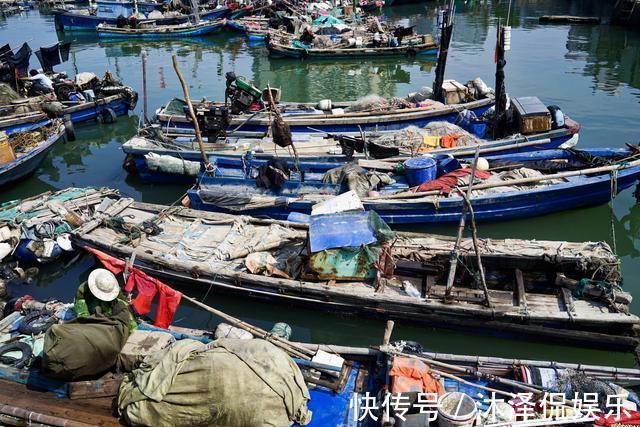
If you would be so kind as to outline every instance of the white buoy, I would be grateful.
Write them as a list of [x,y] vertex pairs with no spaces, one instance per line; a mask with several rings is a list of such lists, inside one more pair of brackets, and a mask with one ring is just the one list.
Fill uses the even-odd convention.
[[505,52],[510,50],[511,42],[511,26],[504,26],[504,30],[503,34],[504,40],[504,48]]

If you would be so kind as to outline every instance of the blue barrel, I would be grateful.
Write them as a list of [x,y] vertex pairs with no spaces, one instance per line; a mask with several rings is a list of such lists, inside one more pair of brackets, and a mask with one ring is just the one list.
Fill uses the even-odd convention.
[[433,157],[416,157],[407,160],[404,162],[405,174],[408,184],[412,187],[420,185],[424,183],[436,179],[437,163]]

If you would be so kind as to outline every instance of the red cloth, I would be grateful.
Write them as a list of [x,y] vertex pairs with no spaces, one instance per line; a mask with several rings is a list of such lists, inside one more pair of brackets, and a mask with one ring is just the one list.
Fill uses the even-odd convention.
[[160,282],[158,282],[160,286],[158,289],[160,294],[159,298],[157,311],[154,325],[161,328],[167,328],[171,323],[181,300],[182,294],[179,292]]
[[596,425],[605,426],[611,426],[620,424],[623,425],[640,425],[640,411],[634,411],[626,409],[620,409],[620,418],[617,418],[615,413],[611,415],[607,416],[603,415],[594,421]]
[[126,263],[123,261],[116,258],[112,257],[107,254],[96,249],[90,248],[86,248],[86,250],[92,253],[102,262],[103,266],[114,274],[117,275],[123,272],[125,268]]
[[[449,194],[457,184],[458,178],[472,174],[470,168],[461,168],[444,175],[434,180],[426,182],[417,187],[417,192],[422,192],[434,190],[438,190],[444,194]],[[490,177],[491,173],[487,171],[483,171],[476,170],[474,177],[483,180]]]
[[[158,306],[154,325],[163,328],[168,328],[172,321],[181,300],[182,294],[168,286],[159,280],[148,275],[143,271],[133,267],[129,267],[129,276],[125,288],[125,292],[131,292],[135,287],[137,294],[132,303],[138,314],[148,314],[151,310],[151,305],[156,293],[159,293]],[[85,248],[90,252],[94,254],[102,263],[104,266],[115,274],[119,274],[124,271],[126,263],[120,260],[93,248]]]

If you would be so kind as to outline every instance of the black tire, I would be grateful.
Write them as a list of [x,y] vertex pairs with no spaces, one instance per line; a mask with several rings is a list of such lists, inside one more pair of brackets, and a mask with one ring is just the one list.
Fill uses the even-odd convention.
[[53,325],[57,323],[57,319],[53,316],[53,312],[49,311],[35,311],[26,315],[22,320],[18,329],[18,333],[25,335],[37,335],[49,329]]
[[[1,346],[0,347],[0,363],[17,368],[22,368],[28,364],[32,357],[33,353],[32,348],[28,344],[21,342],[15,342]],[[5,356],[3,355],[9,352],[15,351],[20,351],[23,355],[18,359],[11,357]]]
[[69,115],[64,116],[64,124],[65,130],[66,140],[72,142],[76,140],[76,136],[74,126]]
[[63,101],[67,101],[69,99],[69,95],[73,92],[75,91],[75,87],[73,85],[65,83],[63,83],[55,87],[55,92],[58,99],[59,100]]
[[102,123],[107,124],[112,124],[116,122],[117,118],[117,116],[113,109],[107,107],[99,112],[99,119]]

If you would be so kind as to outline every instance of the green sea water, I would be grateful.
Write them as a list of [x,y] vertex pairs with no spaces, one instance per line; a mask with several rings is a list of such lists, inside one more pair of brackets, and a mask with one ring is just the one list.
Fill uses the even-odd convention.
[[[249,44],[242,35],[226,31],[210,37],[180,41],[145,42],[139,41],[101,41],[91,33],[56,33],[52,16],[38,10],[0,19],[0,44],[28,42],[35,48],[63,40],[72,42],[70,60],[56,68],[71,73],[88,70],[101,75],[107,68],[123,81],[142,92],[141,56],[144,49],[148,56],[148,105],[152,111],[182,92],[171,66],[171,54],[176,54],[193,98],[223,99],[225,72],[234,71],[255,81],[260,88],[269,84],[283,89],[283,101],[350,100],[372,93],[398,97],[432,83],[435,64],[428,60],[402,58],[329,61],[305,61],[269,58],[263,44]],[[538,95],[547,105],[556,104],[582,125],[581,147],[614,146],[640,142],[640,31],[605,25],[540,25],[536,17],[546,14],[608,15],[610,6],[601,1],[514,0],[509,20],[512,29],[512,48],[507,54],[507,91],[513,96]],[[134,135],[142,105],[141,101],[131,117],[120,117],[114,125],[85,124],[76,126],[77,141],[56,146],[35,175],[0,192],[2,201],[73,186],[110,186],[145,202],[172,203],[186,191],[185,186],[144,185],[123,170],[121,144]],[[608,205],[522,220],[480,225],[481,236],[571,240],[612,240],[612,217],[615,232],[617,253],[621,256],[626,290],[640,296],[640,212],[630,189],[613,201],[613,218]],[[291,323],[295,340],[363,346],[380,343],[384,322],[218,295],[203,291],[183,290],[192,296],[205,297],[207,303],[267,329],[276,321]],[[592,350],[428,328],[397,321],[393,338],[417,340],[432,351],[613,364],[628,366],[634,363],[630,355],[611,353],[606,348]],[[508,2],[457,1],[456,22],[446,76],[464,82],[479,76],[493,86],[495,33],[498,18],[506,19]],[[38,298],[54,297],[71,301],[76,288],[94,266],[93,258],[83,257],[71,265],[56,264],[44,267],[37,284],[12,290],[16,293],[28,293]],[[387,8],[383,14],[393,22],[415,25],[418,32],[434,32],[437,2],[428,2]],[[183,302],[175,318],[177,325],[192,327],[213,327],[219,320]],[[425,231],[452,234],[454,227],[428,227]],[[640,315],[640,299],[635,299],[631,310]]]

